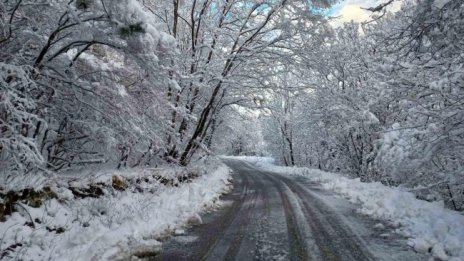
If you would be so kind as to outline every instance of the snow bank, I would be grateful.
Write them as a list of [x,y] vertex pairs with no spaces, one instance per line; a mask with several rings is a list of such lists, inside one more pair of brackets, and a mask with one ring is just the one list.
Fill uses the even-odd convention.
[[[124,191],[106,191],[104,196],[96,198],[91,197],[68,200],[62,198],[47,200],[40,208],[33,208],[23,204],[18,207],[19,211],[14,213],[4,222],[0,224],[0,234],[3,238],[0,242],[0,255],[4,258],[31,260],[115,260],[130,257],[136,251],[145,251],[159,248],[160,244],[156,239],[181,227],[194,218],[198,218],[198,214],[216,205],[220,195],[230,189],[229,174],[229,169],[221,163],[210,160],[193,169],[205,173],[187,183],[180,183],[175,186],[168,186],[154,182],[150,190],[138,191],[132,191],[128,189]],[[72,197],[72,193],[63,186],[52,190],[61,190],[61,194]],[[134,173],[125,173],[129,176],[140,174]],[[167,168],[164,172],[171,171]]]
[[325,189],[329,189],[345,197],[351,201],[361,205],[361,212],[372,217],[388,221],[397,228],[396,232],[409,238],[408,244],[419,252],[430,252],[436,259],[457,261],[464,260],[464,217],[461,213],[444,208],[443,202],[428,202],[416,199],[413,194],[400,188],[388,187],[380,183],[364,183],[357,179],[350,179],[336,174],[325,172],[315,169],[273,166],[267,159],[262,161],[254,159],[250,163],[258,162],[266,170],[282,174],[303,176],[313,181],[321,183]]

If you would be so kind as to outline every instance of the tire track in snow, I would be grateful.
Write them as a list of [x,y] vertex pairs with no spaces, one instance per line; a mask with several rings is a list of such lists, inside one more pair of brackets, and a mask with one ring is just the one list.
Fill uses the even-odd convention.
[[182,244],[171,243],[167,242],[167,251],[155,260],[241,260],[310,260],[314,261],[323,260],[354,260],[358,261],[374,260],[367,245],[333,208],[328,205],[316,194],[297,181],[275,173],[261,170],[248,163],[237,161],[226,162],[235,172],[235,186],[233,192],[222,198],[231,201],[230,206],[222,208],[216,213],[206,215],[204,224],[190,229],[189,234],[199,237],[196,241]]
[[341,260],[366,261],[371,260],[375,260],[373,256],[365,246],[366,244],[352,231],[346,227],[334,211],[332,211],[319,199],[309,191],[303,188],[293,180],[280,176],[280,180],[285,183],[294,194],[297,195],[302,205],[302,209],[308,221],[316,243],[320,250],[320,259],[332,261]]
[[[161,255],[154,258],[154,260],[170,260],[174,261],[191,260],[204,260],[209,256],[220,240],[224,235],[226,231],[231,225],[240,209],[242,201],[247,195],[249,186],[249,182],[245,176],[241,174],[234,180],[234,191],[224,197],[233,203],[229,206],[221,209],[219,217],[212,217],[213,219],[206,223],[195,227],[196,232],[199,236],[197,240],[186,245],[184,244],[180,244],[174,240],[170,240],[168,249],[164,249]],[[201,235],[208,235],[206,237]]]
[[240,171],[237,173],[242,177],[244,188],[244,192],[240,200],[240,204],[239,208],[230,224],[212,247],[210,251],[206,253],[202,260],[234,260],[240,248],[241,242],[246,234],[246,230],[250,221],[250,218],[258,196],[256,189],[256,179],[250,175],[245,174]]
[[286,217],[289,240],[290,260],[317,260],[319,250],[315,247],[315,243],[310,234],[311,233],[310,229],[307,225],[306,219],[296,198],[287,186],[280,180],[265,172],[261,172],[262,175],[268,179],[278,188],[280,196],[282,199]]

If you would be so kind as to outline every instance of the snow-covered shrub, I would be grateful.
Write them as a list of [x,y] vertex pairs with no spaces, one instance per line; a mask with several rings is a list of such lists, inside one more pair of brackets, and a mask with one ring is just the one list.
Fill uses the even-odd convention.
[[40,152],[37,140],[37,130],[45,120],[38,115],[39,110],[36,97],[41,92],[36,84],[30,77],[31,68],[26,66],[17,66],[9,64],[0,61],[0,167],[2,174],[9,172],[19,174],[43,164],[44,160]]

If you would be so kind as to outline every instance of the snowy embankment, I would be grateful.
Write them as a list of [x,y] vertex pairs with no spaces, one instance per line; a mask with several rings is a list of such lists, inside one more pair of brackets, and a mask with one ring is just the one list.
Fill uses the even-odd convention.
[[[210,159],[198,162],[195,166],[183,169],[152,169],[125,171],[101,172],[86,178],[73,177],[76,179],[57,177],[42,184],[49,197],[39,204],[31,204],[31,199],[15,203],[15,211],[5,216],[0,225],[0,259],[45,260],[115,260],[152,255],[161,248],[158,239],[189,223],[197,224],[201,222],[200,213],[216,206],[220,195],[231,189],[229,169],[217,160]],[[2,198],[4,206],[6,198]],[[94,181],[89,184],[89,179]]]
[[325,172],[315,169],[292,167],[283,167],[272,165],[272,160],[268,158],[260,159],[256,157],[239,157],[267,170],[281,174],[303,176],[322,185],[325,189],[329,189],[361,206],[360,212],[378,219],[387,221],[397,228],[395,232],[399,233],[407,237],[409,245],[419,252],[430,252],[436,259],[457,261],[464,260],[464,214],[447,209],[442,202],[429,202],[417,199],[413,194],[400,188],[388,187],[378,182],[368,183],[362,182],[358,179],[350,179],[337,174]]

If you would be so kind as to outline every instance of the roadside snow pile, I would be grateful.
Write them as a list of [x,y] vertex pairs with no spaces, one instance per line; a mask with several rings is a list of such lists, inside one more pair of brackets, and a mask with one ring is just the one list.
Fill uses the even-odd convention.
[[361,212],[370,216],[388,221],[397,228],[397,232],[409,238],[408,244],[418,252],[430,252],[435,259],[453,261],[464,260],[464,215],[458,212],[446,209],[442,202],[429,202],[421,200],[415,198],[414,194],[398,188],[384,186],[380,183],[364,183],[357,179],[350,179],[336,174],[325,172],[315,169],[274,166],[270,164],[260,164],[266,170],[278,173],[303,176],[313,181],[321,183],[325,189],[329,189],[347,198],[352,202],[361,204]]
[[[55,182],[43,190],[50,195],[40,204],[31,204],[31,197],[26,200],[18,200],[14,205],[16,210],[5,216],[0,226],[0,259],[39,260],[114,260],[129,259],[133,256],[140,257],[152,256],[162,248],[157,239],[171,233],[194,219],[198,221],[200,213],[216,205],[221,194],[230,190],[229,169],[217,160],[209,159],[197,163],[188,170],[198,175],[193,178],[181,178],[185,175],[173,175],[177,171],[163,170],[146,170],[143,175],[133,170],[111,176],[99,175],[99,183],[78,189]],[[83,186],[82,181],[74,180],[72,186]],[[102,178],[104,176],[110,177],[109,181]],[[6,197],[2,197],[2,208]],[[108,182],[112,186],[103,186]]]

